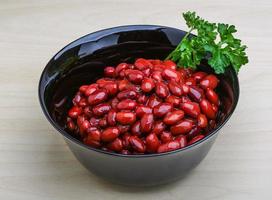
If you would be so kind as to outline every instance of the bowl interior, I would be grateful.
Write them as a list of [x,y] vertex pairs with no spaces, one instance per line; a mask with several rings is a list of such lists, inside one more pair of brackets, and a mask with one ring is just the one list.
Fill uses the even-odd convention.
[[[64,135],[70,137],[68,132],[65,128],[65,119],[67,111],[72,105],[72,99],[79,87],[84,84],[90,84],[103,76],[103,70],[105,66],[114,66],[121,62],[133,63],[135,59],[140,57],[154,59],[164,59],[169,53],[179,42],[186,33],[186,32],[174,28],[149,25],[137,25],[135,26],[126,26],[108,29],[96,32],[85,36],[71,43],[65,47],[51,59],[45,68],[40,79],[39,92],[40,101],[44,112],[51,123]],[[219,75],[220,83],[217,89],[222,103],[219,109],[219,113],[216,126],[219,127],[227,120],[234,110],[238,100],[239,92],[238,80],[234,70],[229,68],[224,75]],[[205,62],[200,66],[201,70],[211,72],[211,70]]]

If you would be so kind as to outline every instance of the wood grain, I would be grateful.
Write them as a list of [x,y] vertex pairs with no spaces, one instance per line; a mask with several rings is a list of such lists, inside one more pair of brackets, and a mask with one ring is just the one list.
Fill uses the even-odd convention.
[[[162,200],[191,199],[212,200],[210,199],[236,200],[271,199],[272,177],[272,69],[271,65],[272,61],[271,51],[272,41],[272,1],[268,0],[257,1],[249,0],[208,1],[196,0],[185,1],[175,0],[166,1],[160,0],[152,1],[136,0],[94,0],[90,1],[80,0],[52,1],[16,0],[2,1],[0,3],[0,136],[0,199],[7,200],[20,199],[35,200],[40,199],[49,200],[90,199],[158,199]],[[238,27],[239,35],[248,46],[248,53],[251,61],[239,74],[241,90],[239,104],[232,118],[223,129],[207,158],[190,174],[183,180],[167,185],[158,187],[137,189],[114,185],[103,181],[88,173],[75,159],[67,147],[63,140],[46,120],[41,111],[37,96],[37,88],[39,77],[43,68],[52,55],[66,44],[83,35],[103,28],[127,24],[160,24],[185,29],[185,25],[180,17],[180,13],[187,10],[195,10],[202,16],[214,21],[220,21],[234,24]]]

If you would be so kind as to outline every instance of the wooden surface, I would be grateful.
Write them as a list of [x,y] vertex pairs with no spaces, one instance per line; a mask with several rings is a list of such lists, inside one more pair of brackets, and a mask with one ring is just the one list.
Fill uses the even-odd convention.
[[[247,0],[230,0],[226,1],[210,0],[206,1],[200,0],[183,1],[179,0],[155,0],[150,3],[144,0],[101,0],[85,1],[81,0],[51,1],[21,0],[0,0],[0,137],[0,200],[26,199],[28,200],[47,199],[65,200],[84,199],[104,200],[109,199],[146,199],[172,200],[181,199],[200,199],[204,200],[219,199],[243,200],[272,199],[272,88],[272,36],[272,0],[253,1]],[[85,34],[108,27],[127,24],[160,24],[184,29],[185,25],[180,16],[181,11],[195,10],[202,16],[210,20],[234,24],[238,27],[239,35],[248,46],[248,54],[251,62],[239,73],[241,92],[239,103],[234,115],[223,129],[211,151],[206,158],[186,179],[167,185],[158,187],[137,189],[114,185],[100,180],[85,170],[73,156],[62,139],[47,121],[41,111],[37,96],[37,90],[39,77],[43,68],[51,57],[66,44]]]

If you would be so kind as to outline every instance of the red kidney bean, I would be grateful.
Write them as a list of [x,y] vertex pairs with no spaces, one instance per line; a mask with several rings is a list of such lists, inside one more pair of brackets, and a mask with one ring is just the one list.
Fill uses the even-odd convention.
[[136,136],[131,136],[130,135],[129,140],[131,146],[136,152],[143,153],[145,152],[146,148],[142,140],[140,139]]
[[154,107],[161,103],[161,101],[157,96],[153,94],[153,95],[150,96],[147,102],[147,106],[151,108],[155,108]]
[[129,81],[127,79],[123,79],[123,80],[118,81],[118,87],[119,91],[127,90],[129,85],[130,85]]
[[123,147],[122,140],[121,140],[118,138],[117,138],[111,142],[107,145],[107,148],[113,151],[118,152],[122,151]]
[[165,130],[166,126],[162,121],[155,121],[154,124],[154,128],[153,126],[152,132],[158,135],[159,134],[163,132]]
[[162,64],[164,62],[158,59],[149,59],[149,61],[150,61],[152,65]]
[[201,128],[197,126],[196,126],[192,128],[189,133],[186,134],[188,140],[189,140],[198,135],[199,135],[200,131],[201,133]]
[[131,127],[131,131],[132,135],[136,135],[136,136],[140,137],[142,133],[141,130],[141,128],[140,121],[136,121]]
[[99,79],[95,82],[97,83],[99,88],[104,88],[106,84],[110,83],[114,83],[113,79],[107,78],[102,78],[100,79]]
[[129,81],[136,84],[140,84],[142,82],[144,75],[141,71],[137,70],[133,70],[129,69],[130,70],[126,70],[125,73],[126,76]]
[[88,104],[87,99],[85,98],[83,98],[79,101],[78,106],[83,107],[87,106]]
[[207,88],[206,91],[206,96],[209,101],[214,104],[217,105],[219,104],[219,100],[218,96],[215,92],[215,91],[209,88]]
[[116,124],[116,116],[117,114],[115,110],[110,110],[108,113],[107,118],[107,122],[109,126],[115,126]]
[[170,130],[173,135],[177,135],[184,134],[188,133],[192,128],[193,127],[193,123],[191,121],[185,120],[183,120],[177,123],[177,124],[170,127]]
[[74,122],[71,120],[67,122],[67,128],[71,131],[75,130],[76,126]]
[[217,86],[219,81],[216,76],[211,74],[212,75],[208,75],[203,78],[200,83],[200,86],[204,89],[210,88],[211,89],[215,89]]
[[200,113],[200,109],[199,104],[198,104],[194,102],[185,102],[187,103],[182,103],[181,105],[181,109],[188,115],[192,117],[197,118],[197,117]]
[[131,152],[125,149],[124,148],[121,152],[121,154],[126,155],[130,155],[131,153]]
[[182,118],[183,120],[184,114],[185,113],[181,110],[176,110],[174,111],[173,111],[169,113],[164,117],[163,122],[167,125],[173,125],[180,121]]
[[162,143],[166,143],[172,141],[173,140],[173,136],[172,136],[171,132],[167,131],[163,131],[160,136],[160,138],[162,142]]
[[161,74],[164,79],[167,80],[173,80],[179,82],[180,78],[180,77],[176,70],[170,69],[171,68],[167,68],[163,70]]
[[156,134],[154,133],[150,133],[146,138],[146,150],[151,153],[155,153],[157,150],[160,144],[160,142]]
[[165,60],[163,64],[167,67],[165,68],[168,68],[174,70],[176,70],[176,63],[175,63],[171,60],[166,60],[166,62]]
[[156,85],[155,91],[157,95],[158,96],[162,98],[166,98],[169,94],[169,90],[166,84],[162,83],[163,82],[158,82]]
[[180,148],[180,143],[177,141],[172,141],[168,142],[164,144],[160,145],[157,151],[157,153],[162,153],[171,151],[176,150]]
[[96,125],[97,127],[99,123],[99,119],[95,118],[96,117],[91,117],[89,121],[90,122],[90,126],[96,127]]
[[142,116],[140,123],[141,121],[141,131],[145,133],[147,133],[151,131],[154,123],[154,118],[153,114],[144,114],[143,117]]
[[102,140],[101,139],[101,132],[100,131],[96,129],[97,130],[92,130],[92,128],[89,132],[90,127],[87,131],[88,135],[87,137],[91,140],[98,141]]
[[107,127],[108,123],[107,125],[107,119],[105,118],[103,118],[99,120],[99,125],[102,129],[103,128]]
[[101,103],[107,99],[108,97],[108,95],[105,90],[98,90],[92,94],[88,97],[88,101],[90,105],[95,105]]
[[143,70],[142,71],[145,77],[149,77],[151,73],[151,68],[147,68]]
[[104,68],[104,75],[107,77],[114,78],[116,76],[115,69],[116,68],[112,67],[108,66],[109,67]]
[[99,104],[93,107],[93,111],[92,109],[94,115],[99,116],[99,117],[104,115],[110,111],[111,107],[108,103],[103,103]]
[[135,99],[137,97],[137,93],[133,90],[126,90],[119,92],[117,96],[117,97],[119,100],[126,99]]
[[175,140],[179,142],[180,146],[180,148],[183,148],[187,146],[187,137],[183,135],[180,135],[176,137]]
[[205,115],[203,114],[199,114],[201,115],[198,115],[197,121],[197,125],[202,128],[206,128],[208,123],[208,121]]
[[189,87],[189,91],[188,95],[195,101],[198,102],[203,98],[204,94],[203,90],[202,89],[195,86],[191,86]]
[[130,125],[134,123],[136,119],[136,114],[132,112],[128,112],[122,111],[124,112],[118,112],[116,116],[117,123],[118,121],[121,124],[126,125]]
[[123,134],[129,131],[130,127],[130,125],[122,125],[121,124],[117,125],[117,126],[120,131],[120,134]]
[[98,90],[98,84],[92,84],[88,86],[84,93],[86,95],[84,96],[89,96]]
[[162,76],[160,71],[153,71],[152,75],[151,73],[151,78],[158,82],[161,82],[162,80]]
[[79,107],[74,106],[74,107],[71,108],[68,113],[68,116],[75,119],[76,118],[82,113],[82,109]]
[[116,127],[110,127],[106,129],[101,133],[101,141],[106,142],[110,142],[117,138],[119,136],[120,132],[120,130]]
[[121,101],[117,104],[117,109],[122,110],[134,110],[137,104],[136,101],[130,99],[126,99]]
[[111,103],[111,107],[114,109],[117,109],[117,105],[119,102],[118,98],[114,98],[109,102]]
[[148,114],[152,113],[152,108],[151,108],[147,106],[139,105],[136,109],[135,113],[136,111],[136,116],[140,118],[145,114]]
[[181,99],[181,103],[184,103],[191,102],[190,98],[186,96],[182,96]]
[[144,69],[152,67],[152,66],[151,62],[145,59],[141,58],[140,58],[136,60],[134,64],[136,68],[140,70],[144,70]]
[[149,78],[145,78],[142,83],[141,87],[142,91],[147,93],[152,91],[155,86],[155,84],[153,80],[154,79]]
[[75,96],[72,101],[74,106],[77,106],[80,101],[82,97],[80,93],[78,92]]
[[126,63],[121,63],[119,64],[118,64],[115,70],[116,74],[116,75],[120,75],[120,72],[123,70],[128,68],[128,64]]
[[210,119],[215,119],[216,115],[216,112],[213,110],[212,105],[208,100],[204,99],[203,98],[200,102],[200,107],[203,113]]
[[207,73],[199,71],[199,72],[194,73],[192,76],[195,80],[196,82],[200,82],[207,74]]
[[155,117],[162,117],[168,113],[172,111],[173,107],[172,104],[168,103],[161,103],[159,104],[153,108],[153,113]]
[[145,104],[147,102],[148,98],[148,97],[144,95],[140,95],[137,100],[138,103],[141,104]]
[[212,104],[212,108],[215,113],[219,112],[218,111],[218,107],[214,104]]
[[92,146],[90,147],[99,148],[101,145],[102,144],[98,141],[92,140],[88,138],[90,137],[85,137],[87,138],[84,138],[83,142],[87,145]]
[[181,99],[178,97],[173,95],[169,95],[165,100],[165,102],[170,103],[175,107],[179,107],[180,103],[181,103]]
[[198,135],[191,140],[189,140],[191,141],[187,144],[190,145],[204,138],[204,135]]
[[168,85],[169,88],[172,94],[177,96],[181,96],[182,94],[182,89],[180,85],[176,82],[174,81],[170,81]]
[[105,84],[103,88],[106,89],[107,93],[112,96],[113,96],[118,92],[118,88],[117,84],[118,83],[113,82]]
[[196,83],[195,79],[191,78],[187,78],[189,79],[186,79],[185,84],[189,86],[195,86],[196,84]]
[[126,149],[130,149],[131,148],[130,143],[130,141],[129,140],[131,135],[127,133],[123,134],[122,138],[123,148]]
[[152,69],[153,71],[157,71],[162,72],[165,68],[166,66],[162,64],[157,64],[155,65],[154,65]]
[[79,91],[84,94],[87,89],[89,86],[87,85],[82,85],[81,87],[80,85]]

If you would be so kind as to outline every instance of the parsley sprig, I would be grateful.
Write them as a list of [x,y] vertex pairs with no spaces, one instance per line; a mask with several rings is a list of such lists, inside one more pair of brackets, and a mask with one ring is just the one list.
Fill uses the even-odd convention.
[[[185,20],[187,25],[190,29],[187,33],[183,38],[177,47],[168,55],[166,59],[170,59],[176,62],[180,66],[189,67],[195,69],[200,64],[201,60],[205,58],[208,60],[208,64],[212,67],[217,74],[224,73],[225,69],[232,66],[238,74],[238,72],[242,65],[248,64],[248,58],[245,52],[246,46],[241,44],[241,40],[233,36],[234,33],[237,32],[234,25],[225,24],[221,23],[211,23],[197,16],[195,12],[187,12],[182,14]],[[197,35],[192,37],[190,35],[191,31],[196,31]]]

